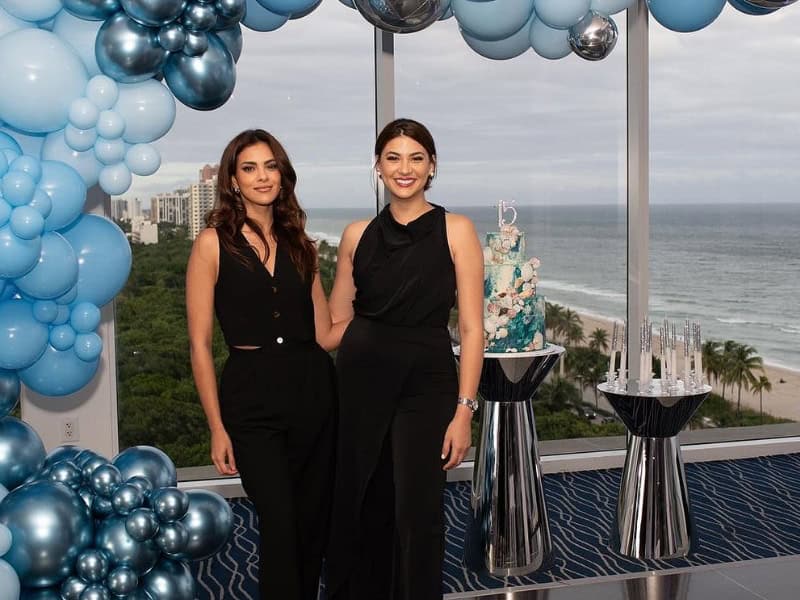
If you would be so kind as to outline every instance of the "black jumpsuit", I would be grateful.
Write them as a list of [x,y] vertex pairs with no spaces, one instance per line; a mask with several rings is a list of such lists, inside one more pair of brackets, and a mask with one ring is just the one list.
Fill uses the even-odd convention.
[[[248,265],[226,252],[220,243],[219,275],[215,288],[215,310],[230,353],[222,374],[220,389],[220,406],[223,423],[231,439],[236,463],[243,485],[258,514],[260,537],[259,562],[261,600],[316,600],[322,556],[327,539],[333,467],[335,424],[334,406],[335,390],[333,365],[329,356],[315,341],[314,314],[310,281],[305,283],[279,242],[273,277],[239,234]],[[261,346],[256,350],[237,349],[232,346]]]
[[353,259],[353,276],[357,291],[354,303],[355,317],[345,332],[337,357],[340,406],[337,467],[328,568],[328,582],[333,600],[439,600],[442,596],[442,571],[444,540],[442,500],[446,474],[442,468],[441,449],[446,429],[455,412],[458,386],[454,359],[447,328],[449,313],[455,298],[455,274],[447,240],[444,208],[437,206],[405,226],[395,222],[387,207],[366,227]]

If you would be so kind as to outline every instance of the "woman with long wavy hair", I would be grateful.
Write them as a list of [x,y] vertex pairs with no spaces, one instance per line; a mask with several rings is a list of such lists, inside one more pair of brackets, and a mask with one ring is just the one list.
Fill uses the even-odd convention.
[[[187,268],[186,300],[193,376],[211,433],[211,458],[220,475],[238,475],[259,516],[260,546],[260,594],[262,599],[316,600],[329,512],[334,435],[334,396],[333,365],[326,351],[338,345],[342,326],[332,327],[318,270],[316,246],[304,231],[306,217],[295,196],[296,174],[282,145],[265,130],[245,130],[228,143],[220,160],[217,203],[207,218],[207,226],[195,240]],[[230,353],[217,388],[212,350],[212,332],[215,313]]]

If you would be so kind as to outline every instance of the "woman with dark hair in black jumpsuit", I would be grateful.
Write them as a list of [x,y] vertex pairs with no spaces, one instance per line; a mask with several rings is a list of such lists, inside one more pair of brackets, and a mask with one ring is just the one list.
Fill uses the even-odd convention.
[[[481,248],[471,222],[426,201],[425,195],[435,170],[435,149],[428,130],[412,120],[398,120],[388,126],[376,141],[376,168],[393,200],[373,221],[350,224],[343,235],[330,305],[334,322],[351,321],[344,335],[337,358],[340,405],[337,464],[330,547],[327,558],[329,595],[334,600],[435,600],[441,598],[444,535],[442,499],[447,470],[460,464],[470,444],[470,424],[483,353],[482,301],[483,273]],[[457,296],[462,344],[462,365],[458,375],[446,325]]]

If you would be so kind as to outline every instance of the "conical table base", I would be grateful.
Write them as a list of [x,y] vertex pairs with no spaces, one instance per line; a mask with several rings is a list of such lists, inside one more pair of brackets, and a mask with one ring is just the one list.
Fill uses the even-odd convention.
[[499,576],[512,576],[529,574],[545,565],[550,558],[552,546],[542,484],[542,476],[538,454],[534,415],[531,400],[537,389],[564,351],[562,347],[550,344],[542,351],[510,354],[485,354],[479,389],[483,404],[481,436],[474,467],[470,518],[466,532],[464,562],[471,569]]
[[711,391],[710,385],[681,395],[659,396],[649,395],[645,392],[636,394],[616,391],[607,384],[602,384],[597,387],[607,398],[631,434],[629,440],[617,506],[615,544],[620,553],[638,559],[660,559],[686,556],[691,549],[693,534],[688,493],[679,442],[677,436]]

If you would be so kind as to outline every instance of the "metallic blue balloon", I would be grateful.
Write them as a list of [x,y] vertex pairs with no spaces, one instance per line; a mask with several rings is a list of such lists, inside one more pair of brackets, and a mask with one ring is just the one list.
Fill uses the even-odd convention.
[[174,558],[189,560],[200,560],[212,556],[221,550],[229,539],[233,529],[233,515],[231,507],[223,497],[216,493],[200,489],[186,491],[189,498],[189,508],[185,517],[180,521],[185,527],[189,535],[185,550],[179,553],[169,554]]
[[189,5],[183,13],[180,20],[187,31],[209,31],[216,25],[217,17],[214,7],[209,5],[195,3]]
[[0,484],[10,491],[19,486],[30,477],[38,472],[44,463],[45,457],[44,445],[35,430],[22,421],[13,417],[5,417],[0,420]]
[[159,30],[157,39],[162,48],[170,52],[177,52],[182,50],[186,40],[186,32],[183,26],[176,22],[164,26]]
[[136,541],[141,542],[151,539],[156,535],[159,529],[159,522],[154,512],[148,508],[137,508],[132,511],[125,520],[125,528],[130,537]]
[[125,449],[114,458],[113,463],[120,471],[125,481],[136,476],[143,476],[154,488],[173,487],[177,485],[177,473],[171,458],[158,448],[147,446],[135,446]]
[[77,558],[75,565],[75,570],[77,575],[86,582],[93,583],[99,582],[105,578],[108,574],[110,566],[108,556],[105,552],[94,548],[89,548],[80,553]]
[[185,9],[187,4],[186,0],[120,0],[123,9],[132,19],[144,25],[152,27],[160,27],[177,19]]
[[243,44],[241,27],[238,23],[232,27],[215,31],[215,33],[224,44],[233,57],[234,62],[238,61],[242,51]]
[[144,504],[145,498],[144,494],[140,488],[130,483],[123,483],[115,490],[111,498],[112,504],[116,513],[120,515],[127,515]]
[[45,465],[52,465],[64,460],[71,461],[78,466],[77,459],[80,454],[84,452],[80,447],[73,445],[62,445],[56,447],[47,454],[45,461]]
[[143,81],[152,77],[162,69],[169,53],[158,43],[158,29],[140,24],[130,18],[125,13],[120,12],[107,20],[98,32],[95,47],[96,58],[101,71],[118,82],[129,83]]
[[189,498],[187,493],[175,487],[159,488],[150,494],[150,504],[153,510],[160,522],[165,523],[176,521],[184,517],[189,507]]
[[121,566],[113,570],[108,576],[106,583],[109,591],[113,594],[119,596],[124,596],[133,592],[138,587],[138,577],[134,571],[127,567]]
[[189,541],[189,535],[184,525],[180,522],[173,522],[161,525],[157,534],[154,539],[159,548],[166,554],[171,555],[184,551]]
[[98,524],[95,539],[95,547],[105,550],[108,554],[112,564],[115,568],[120,565],[129,567],[138,575],[142,575],[151,569],[157,562],[161,551],[156,544],[151,540],[140,542],[129,536],[125,528],[126,517],[118,516],[110,516]]
[[65,9],[76,16],[86,20],[103,21],[115,13],[120,10],[119,0],[62,0]]
[[239,23],[244,16],[246,7],[246,0],[215,0],[214,5],[217,16],[217,21],[214,29],[227,29]]
[[110,464],[106,464],[98,467],[92,472],[90,485],[96,494],[106,498],[111,498],[112,494],[122,482],[123,478],[118,468]]
[[220,39],[211,33],[208,37],[209,48],[201,56],[191,57],[181,54],[174,54],[170,56],[164,68],[165,79],[170,89],[178,100],[187,105],[198,110],[213,110],[223,105],[231,95],[235,86],[236,78],[235,64],[232,56]]
[[187,32],[183,49],[183,53],[188,56],[193,57],[202,55],[208,48],[208,36],[205,32],[193,31]]
[[92,508],[95,496],[93,491],[88,486],[81,486],[77,491],[79,495],[86,505],[88,509]]
[[114,513],[114,509],[110,499],[97,495],[93,497],[91,509],[95,518],[100,519],[104,519]]
[[[81,466],[84,483],[91,487],[92,475],[96,469],[109,463],[105,458],[95,454],[83,461]],[[94,493],[98,493],[93,488],[92,487]]]
[[86,588],[88,584],[77,577],[72,576],[66,579],[61,586],[61,593],[63,600],[80,600],[80,595]]
[[93,530],[92,521],[89,511],[77,493],[61,483],[38,481],[23,486],[11,492],[0,504],[0,521],[11,530],[13,541],[11,549],[3,558],[14,567],[23,586],[42,587],[58,584],[71,574],[76,557],[91,544]]
[[74,490],[78,490],[81,486],[83,481],[81,470],[72,462],[67,460],[63,460],[49,466],[49,472],[48,477],[51,481],[63,483]]
[[195,600],[195,581],[188,566],[181,562],[166,559],[162,559],[143,579],[143,586],[154,600]]
[[6,370],[0,369],[0,417],[3,417],[11,413],[18,403],[20,392],[20,383],[19,378],[15,371]]
[[152,484],[147,477],[139,475],[134,475],[136,476],[129,477],[126,482],[139,488],[145,496],[148,496],[150,492],[154,489]]
[[105,585],[98,583],[93,583],[88,586],[80,596],[80,600],[111,600],[111,594]]

